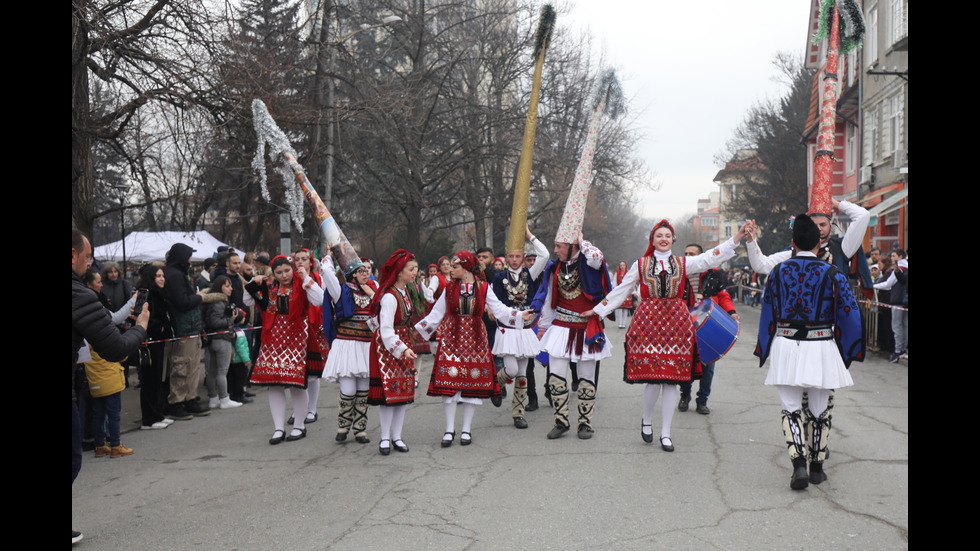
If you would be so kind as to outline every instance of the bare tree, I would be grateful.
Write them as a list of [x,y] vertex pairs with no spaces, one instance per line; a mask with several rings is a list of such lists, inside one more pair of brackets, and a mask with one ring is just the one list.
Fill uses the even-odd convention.
[[[211,37],[215,29],[215,17],[200,0],[118,0],[113,2],[94,0],[72,0],[72,224],[86,232],[92,232],[94,219],[101,214],[96,210],[97,183],[93,162],[93,145],[99,142],[113,142],[113,146],[130,165],[131,172],[139,173],[138,159],[140,155],[118,140],[146,106],[163,102],[181,110],[197,105],[213,111],[219,109],[220,100],[213,94],[213,84],[207,60],[214,51]],[[93,78],[101,83],[103,103],[95,104],[90,82]]]

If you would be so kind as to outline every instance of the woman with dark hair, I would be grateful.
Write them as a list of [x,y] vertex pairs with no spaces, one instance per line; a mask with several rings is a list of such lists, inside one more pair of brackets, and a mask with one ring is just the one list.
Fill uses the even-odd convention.
[[209,333],[217,333],[210,336],[210,342],[206,349],[207,359],[205,363],[207,376],[206,381],[210,408],[226,409],[239,407],[243,403],[230,399],[227,378],[234,347],[235,336],[233,331],[235,322],[244,321],[244,313],[236,309],[228,299],[232,296],[233,287],[230,278],[225,275],[218,275],[212,283],[209,292],[222,294],[227,299],[205,304],[204,319],[205,330]]
[[324,379],[339,383],[340,397],[338,412],[338,429],[335,438],[337,442],[345,441],[351,430],[355,431],[355,440],[362,444],[371,442],[366,433],[370,362],[370,350],[373,334],[368,325],[371,301],[378,289],[376,283],[370,279],[370,269],[359,262],[355,265],[348,266],[345,275],[346,282],[342,285],[336,275],[331,257],[325,257],[321,263],[321,274],[325,289],[335,306],[332,310],[334,319],[324,319],[323,328],[333,327],[328,331],[337,333],[331,344],[323,374]]
[[370,384],[367,403],[379,406],[379,416],[381,428],[379,451],[382,455],[389,455],[393,446],[399,452],[408,452],[409,448],[401,438],[406,406],[414,401],[416,367],[414,362],[418,355],[410,348],[413,339],[410,321],[414,312],[423,310],[424,306],[419,300],[413,300],[406,288],[416,280],[418,268],[414,255],[401,248],[392,254],[381,268],[379,291],[375,293],[369,306],[371,316],[376,319],[377,328],[374,332],[370,352]]
[[677,384],[701,378],[701,367],[693,325],[689,311],[695,300],[689,286],[688,276],[719,266],[734,255],[734,251],[746,232],[745,226],[732,238],[715,248],[696,256],[673,256],[671,249],[676,239],[673,226],[665,218],[651,229],[647,251],[632,266],[619,285],[594,310],[583,314],[605,316],[630,297],[639,284],[641,300],[626,336],[626,359],[624,379],[629,384],[645,383],[641,436],[644,442],[653,442],[652,415],[657,401],[662,392],[662,426],[660,440],[662,449],[669,452],[674,450],[670,434],[672,417],[678,400]]
[[436,302],[429,314],[414,326],[426,338],[432,336],[441,325],[445,325],[434,365],[427,394],[443,398],[446,428],[441,444],[443,448],[451,446],[455,435],[455,415],[458,403],[463,403],[463,419],[460,442],[464,446],[472,443],[471,426],[477,405],[482,405],[482,399],[500,395],[500,387],[482,316],[485,310],[491,311],[499,325],[511,328],[523,327],[523,321],[533,317],[533,310],[523,312],[505,306],[490,289],[486,281],[478,280],[475,273],[480,268],[476,258],[470,251],[458,251],[452,259],[452,278],[440,300]]
[[164,288],[166,280],[162,266],[150,265],[142,267],[136,288],[147,290],[147,303],[149,307],[150,315],[147,331],[149,343],[140,348],[140,361],[142,377],[140,391],[141,419],[141,430],[163,429],[173,423],[173,419],[165,417],[164,410],[169,390],[164,369],[165,357],[165,343],[160,341],[174,337],[174,333]]
[[[310,304],[317,305],[322,304],[322,290],[301,266],[294,271],[289,257],[279,254],[271,262],[273,277],[270,283],[265,276],[255,276],[246,286],[246,290],[262,312],[263,326],[261,347],[250,378],[251,384],[269,386],[269,403],[274,425],[274,432],[268,443],[273,445],[305,438],[306,434],[305,424],[308,401],[306,386],[307,348]],[[289,387],[293,408],[293,427],[288,437],[284,431],[286,406],[285,389]]]

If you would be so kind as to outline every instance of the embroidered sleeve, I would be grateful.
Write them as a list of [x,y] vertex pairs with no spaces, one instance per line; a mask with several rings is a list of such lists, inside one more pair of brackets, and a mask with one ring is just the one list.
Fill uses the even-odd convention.
[[596,269],[601,269],[604,258],[602,251],[586,240],[583,240],[579,245],[581,251],[584,256],[589,267]]
[[623,279],[622,283],[612,290],[607,297],[592,309],[599,316],[604,316],[618,307],[631,295],[639,280],[639,270],[638,261],[635,261]]
[[521,318],[521,311],[509,307],[503,304],[487,286],[486,303],[487,307],[492,313],[497,322],[508,327],[517,328],[523,327],[523,321]]
[[381,300],[381,308],[378,323],[380,325],[378,329],[383,343],[388,351],[396,358],[402,357],[407,347],[400,339],[394,329],[394,319],[398,307],[397,300],[392,294],[386,293]]
[[431,311],[426,317],[415,324],[415,328],[427,341],[435,333],[444,317],[447,309],[448,293],[444,293],[435,303]]

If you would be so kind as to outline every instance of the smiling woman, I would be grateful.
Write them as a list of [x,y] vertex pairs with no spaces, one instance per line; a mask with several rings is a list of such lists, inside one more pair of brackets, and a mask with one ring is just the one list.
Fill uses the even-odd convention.
[[671,422],[677,398],[677,384],[701,378],[701,367],[689,307],[693,305],[693,296],[688,285],[688,276],[720,265],[726,260],[734,256],[734,250],[745,234],[745,226],[733,237],[718,247],[694,257],[674,256],[670,252],[675,239],[673,226],[665,219],[656,224],[650,234],[649,245],[643,256],[634,263],[619,285],[594,310],[595,315],[604,316],[619,306],[639,285],[641,301],[626,335],[626,361],[624,379],[628,384],[646,383],[641,431],[642,440],[650,444],[653,440],[651,414],[662,391],[662,415],[661,446],[666,452],[674,449],[670,435]]

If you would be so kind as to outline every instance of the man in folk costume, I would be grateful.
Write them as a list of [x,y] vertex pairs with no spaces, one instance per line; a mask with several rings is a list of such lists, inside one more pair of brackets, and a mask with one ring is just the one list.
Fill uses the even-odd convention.
[[823,466],[830,429],[830,390],[854,384],[847,369],[852,361],[863,361],[865,352],[861,317],[858,304],[845,276],[834,266],[816,258],[820,247],[820,229],[807,215],[801,214],[795,218],[792,244],[795,256],[778,264],[769,275],[762,306],[756,355],[760,358],[760,367],[772,357],[765,384],[776,386],[782,405],[783,431],[794,470],[791,479],[791,489],[804,489],[811,483],[818,484],[827,479]]
[[[505,259],[508,267],[493,278],[492,289],[497,298],[505,305],[520,310],[529,309],[537,288],[536,281],[543,272],[548,260],[548,249],[525,227],[525,236],[519,236],[520,247],[508,250]],[[492,351],[495,356],[503,358],[504,369],[497,373],[502,388],[508,379],[514,379],[514,387],[512,403],[512,416],[515,427],[524,430],[528,425],[524,415],[528,400],[528,389],[527,368],[529,360],[540,352],[540,345],[533,327],[533,321],[524,322],[523,328],[514,328],[499,324]],[[524,267],[524,237],[531,242],[538,257],[530,268]]]
[[602,300],[611,289],[609,274],[602,252],[583,238],[581,230],[591,182],[593,178],[592,164],[602,118],[607,113],[614,118],[624,111],[623,93],[614,71],[608,68],[600,77],[592,96],[593,113],[583,149],[555,240],[555,249],[558,259],[550,262],[545,270],[545,277],[534,301],[534,309],[541,311],[539,333],[544,330],[540,349],[550,355],[549,393],[555,410],[555,425],[548,435],[549,439],[559,438],[569,430],[567,373],[571,362],[575,362],[578,379],[578,438],[587,440],[593,436],[594,430],[591,422],[596,394],[597,361],[611,356],[611,346],[605,338],[601,319],[597,317],[590,319],[583,315]]
[[[865,29],[862,7],[854,0],[835,0],[822,3],[819,28],[814,40],[828,40],[827,59],[824,70],[824,81],[812,187],[810,191],[808,216],[818,228],[819,244],[816,253],[817,258],[835,266],[846,278],[851,272],[851,260],[860,252],[856,270],[861,284],[866,290],[872,287],[871,276],[861,248],[871,214],[864,208],[846,201],[835,201],[832,196],[836,116],[838,89],[838,52],[846,54],[860,45]],[[781,251],[768,256],[763,255],[753,237],[756,232],[755,220],[749,220],[751,231],[747,245],[751,267],[758,273],[768,273],[778,264],[795,255],[794,251]],[[832,236],[834,208],[852,220],[843,237]],[[834,394],[831,389],[826,410],[826,423],[829,430]],[[803,410],[808,427],[815,427],[818,421],[809,416],[810,407]],[[803,393],[804,404],[808,399],[808,392]],[[814,480],[822,478],[818,475]]]
[[[593,434],[592,417],[596,395],[595,378],[596,362],[612,355],[611,346],[602,333],[601,319],[596,316],[589,318],[582,315],[603,300],[611,288],[603,253],[582,236],[567,218],[569,212],[567,208],[556,241],[554,251],[558,258],[549,262],[545,270],[545,275],[534,302],[535,309],[540,308],[539,334],[542,330],[541,349],[550,355],[550,371],[547,382],[555,415],[555,425],[548,434],[549,439],[559,438],[570,429],[569,412],[569,390],[567,380],[570,363],[575,362],[579,378],[578,401],[578,437],[589,440]],[[582,226],[580,217],[576,226]]]

